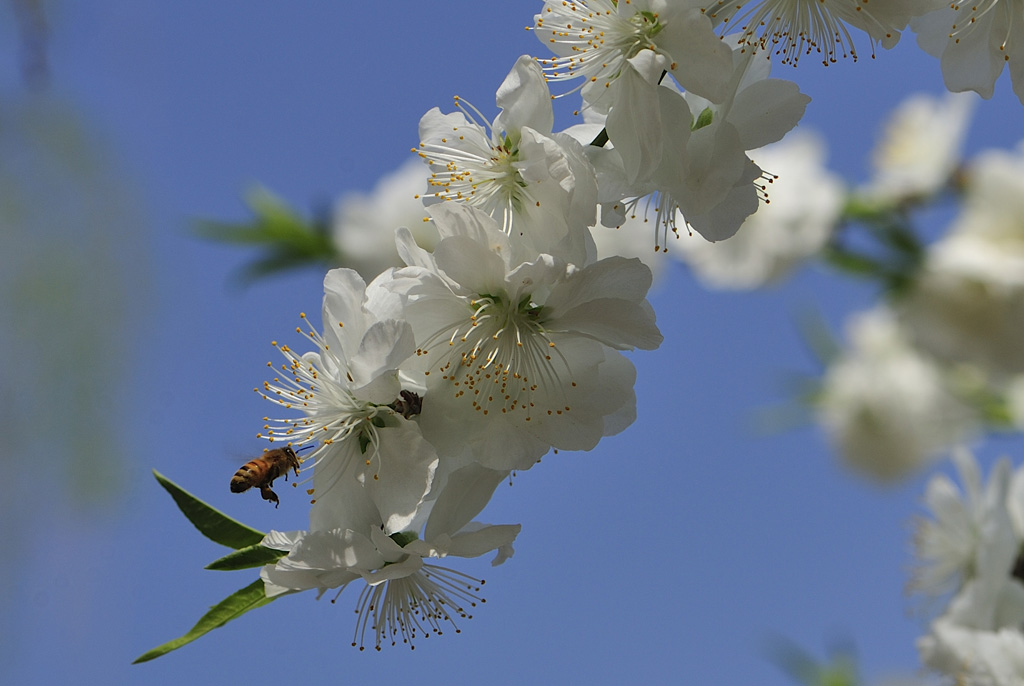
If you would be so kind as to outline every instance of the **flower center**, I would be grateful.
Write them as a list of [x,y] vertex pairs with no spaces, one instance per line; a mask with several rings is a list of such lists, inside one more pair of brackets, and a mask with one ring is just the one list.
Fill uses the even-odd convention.
[[425,564],[419,570],[407,576],[390,580],[376,585],[367,585],[358,598],[355,611],[358,617],[352,646],[364,650],[367,631],[372,631],[375,641],[374,648],[379,651],[382,643],[390,638],[393,647],[400,641],[415,650],[414,640],[419,636],[442,635],[445,623],[449,625],[458,633],[462,633],[454,618],[473,619],[468,609],[487,601],[478,595],[485,582],[447,568]]
[[[851,57],[855,62],[858,57],[851,35],[845,23],[837,16],[844,11],[853,11],[871,23],[873,19],[863,6],[867,0],[859,0],[854,11],[831,0],[767,0],[759,4],[718,1],[702,10],[714,21],[722,21],[723,33],[732,28],[742,32],[738,42],[755,53],[762,50],[781,56],[781,63],[796,66],[802,55],[817,52],[825,66],[837,62],[838,57]],[[879,25],[874,33],[884,31]],[[747,5],[757,5],[751,9]]]
[[[468,302],[472,313],[468,319],[443,327],[424,343],[418,354],[439,350],[447,338],[449,350],[441,355],[434,370],[440,372],[443,380],[449,381],[457,398],[468,398],[475,410],[487,415],[492,411],[525,413],[527,422],[538,408],[550,414],[561,414],[570,408],[566,405],[563,385],[566,379],[574,386],[569,365],[550,338],[543,324],[544,308],[533,302],[529,294],[514,303],[506,296],[485,294]],[[558,389],[557,399],[542,402],[546,407],[536,408],[535,400],[543,385],[544,390]]]
[[577,88],[582,88],[588,83],[603,83],[607,86],[620,74],[623,63],[645,49],[656,49],[653,39],[664,28],[655,13],[645,11],[636,13],[627,19],[619,15],[616,2],[612,0],[578,0],[574,2],[549,3],[533,28],[559,57],[538,60],[548,81],[568,80],[580,76],[586,77],[586,82]]
[[494,131],[476,108],[456,96],[456,105],[467,118],[469,125],[464,127],[453,126],[451,134],[433,142],[421,142],[419,148],[412,149],[429,164],[432,172],[428,180],[429,196],[440,200],[464,202],[487,213],[496,219],[501,218],[503,230],[510,235],[514,218],[531,198],[528,188],[518,169],[519,155],[518,142],[509,135]]

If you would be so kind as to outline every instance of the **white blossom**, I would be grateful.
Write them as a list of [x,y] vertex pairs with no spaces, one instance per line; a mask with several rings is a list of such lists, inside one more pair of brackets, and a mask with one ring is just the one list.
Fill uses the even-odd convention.
[[424,199],[429,204],[443,201],[462,202],[487,213],[499,222],[505,232],[536,253],[556,254],[576,263],[585,260],[588,248],[586,228],[596,222],[597,189],[595,175],[578,141],[563,133],[552,133],[553,114],[549,92],[537,63],[526,55],[518,60],[498,91],[496,101],[502,112],[489,124],[472,106],[457,98],[458,113],[442,114],[436,107],[423,116],[420,123],[420,146],[415,150],[432,169]]
[[1022,686],[1024,682],[1024,634],[1017,628],[1003,628],[997,631],[984,631],[962,626],[949,621],[939,620],[933,626],[930,634],[918,640],[918,648],[925,666],[955,679],[957,684],[968,686]]
[[[716,103],[689,92],[682,94],[667,85],[651,87],[631,69],[625,70],[615,86],[629,94],[621,99],[630,106],[611,109],[605,124],[612,147],[602,150],[587,149],[598,174],[604,225],[619,225],[627,216],[652,214],[666,246],[668,232],[677,233],[677,218],[680,212],[687,225],[710,241],[724,240],[734,235],[745,218],[756,211],[769,177],[745,153],[780,140],[799,121],[809,100],[793,82],[769,78],[770,64],[764,60],[757,60],[734,49],[733,62],[726,97]],[[630,62],[631,66],[642,62],[641,55]]]
[[427,402],[420,422],[430,440],[445,454],[457,454],[469,445],[480,463],[497,470],[526,469],[551,448],[592,450],[602,436],[616,433],[630,424],[635,416],[634,368],[617,350],[657,348],[662,339],[645,296],[651,283],[651,271],[638,260],[611,258],[581,267],[544,253],[527,260],[490,217],[464,205],[449,203],[431,209],[442,238],[432,255],[418,249],[405,232],[399,232],[400,250],[410,266],[396,271],[380,285],[401,297],[403,314],[414,327],[422,368],[427,372]]
[[[337,518],[354,524],[356,513],[367,510],[359,499],[365,498],[386,514],[385,527],[389,533],[402,530],[412,522],[428,492],[438,460],[434,448],[424,440],[416,422],[404,416],[399,404],[404,390],[398,374],[399,366],[416,351],[412,329],[406,321],[378,318],[373,300],[367,300],[363,280],[351,269],[330,270],[324,280],[323,333],[304,333],[318,349],[299,355],[286,345],[277,346],[288,362],[281,369],[282,376],[264,384],[262,395],[285,409],[301,412],[301,416],[267,420],[268,440],[317,446],[305,461],[312,461],[314,486],[309,493],[316,496],[311,513],[312,530],[326,530]],[[354,495],[348,487],[358,485]]]
[[711,288],[726,289],[749,289],[761,287],[783,277],[802,261],[817,254],[825,245],[841,212],[844,196],[842,181],[824,167],[826,146],[819,136],[796,130],[780,142],[749,152],[750,156],[756,164],[777,176],[769,188],[770,201],[763,204],[745,220],[736,235],[728,240],[713,243],[685,235],[673,245],[680,257],[692,268],[698,279]]
[[721,43],[711,29],[711,23],[698,9],[668,0],[633,0],[621,2],[614,0],[546,0],[544,8],[535,18],[534,29],[539,40],[557,56],[539,60],[549,81],[583,78],[582,95],[585,101],[603,111],[624,102],[612,86],[618,78],[629,71],[627,63],[643,54],[642,61],[650,67],[644,71],[645,81],[654,86],[666,71],[684,88],[718,102],[727,95],[725,88],[731,64],[729,49]]
[[912,587],[932,595],[954,592],[947,611],[933,622],[929,633],[917,642],[922,661],[927,667],[970,684],[1020,684],[1024,663],[1020,631],[1024,623],[1024,522],[1021,517],[1024,497],[1023,469],[1014,474],[1006,457],[994,465],[987,483],[983,483],[978,464],[970,454],[962,450],[953,454],[963,487],[963,493],[943,474],[930,479],[925,500],[935,519],[919,520],[915,539],[919,565]]
[[520,525],[485,525],[469,521],[479,512],[504,474],[496,474],[475,465],[453,473],[439,496],[426,505],[419,519],[426,521],[424,537],[419,536],[419,526],[387,534],[386,515],[365,499],[360,501],[361,512],[324,521],[330,528],[309,531],[271,532],[261,541],[263,546],[289,553],[260,571],[268,597],[316,588],[320,597],[329,589],[339,589],[332,603],[353,582],[366,582],[356,601],[357,620],[351,645],[364,648],[368,632],[376,649],[386,642],[414,645],[416,638],[445,632],[447,626],[459,633],[459,619],[471,619],[473,608],[484,599],[480,596],[483,581],[435,562],[446,557],[470,558],[496,551],[492,566],[501,564],[514,554],[512,545],[520,530]]
[[979,641],[977,658],[967,666],[966,683],[978,686],[1024,686],[1024,633],[1019,629],[1005,628],[985,636]]
[[826,373],[817,407],[819,419],[842,455],[851,466],[875,478],[886,480],[902,478],[949,446],[970,436],[976,431],[977,420],[973,411],[952,394],[939,367],[912,347],[890,312],[884,309],[877,309],[852,317],[848,325],[849,349],[830,365]]

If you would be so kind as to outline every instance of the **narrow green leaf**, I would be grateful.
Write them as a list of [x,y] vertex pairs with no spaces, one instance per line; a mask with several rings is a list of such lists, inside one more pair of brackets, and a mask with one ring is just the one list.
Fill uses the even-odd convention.
[[239,549],[208,564],[204,569],[220,571],[229,571],[256,567],[274,562],[287,554],[287,551],[272,549],[258,544]]
[[179,648],[251,610],[267,604],[278,597],[269,598],[265,596],[264,583],[261,579],[257,580],[245,588],[241,589],[211,608],[188,633],[149,651],[134,660],[133,664],[149,661]]
[[274,242],[276,237],[256,220],[252,224],[220,222],[211,220],[196,220],[193,225],[193,232],[200,237],[224,243],[261,245]]
[[182,512],[201,533],[215,542],[235,549],[239,549],[255,545],[261,542],[265,534],[241,523],[209,505],[171,481],[155,470],[153,470],[155,478],[170,494]]

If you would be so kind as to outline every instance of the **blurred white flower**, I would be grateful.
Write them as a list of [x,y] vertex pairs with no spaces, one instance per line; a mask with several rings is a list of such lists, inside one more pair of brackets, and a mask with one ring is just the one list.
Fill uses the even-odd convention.
[[345,266],[356,270],[365,281],[370,281],[387,268],[402,265],[395,245],[394,230],[399,227],[409,228],[418,244],[425,249],[431,250],[437,242],[437,233],[427,214],[420,196],[426,186],[428,172],[419,160],[409,160],[398,169],[380,179],[371,194],[355,193],[346,194],[336,203],[333,218],[333,238]]
[[925,501],[934,519],[919,519],[915,535],[916,552],[919,563],[911,585],[915,590],[932,595],[959,591],[970,579],[992,574],[998,581],[1008,577],[1021,542],[1021,532],[1015,527],[1010,514],[1008,496],[1010,492],[1011,472],[1009,461],[1004,458],[995,465],[987,484],[983,484],[978,464],[972,455],[965,450],[954,450],[953,458],[964,489],[962,493],[946,475],[939,474],[932,477],[927,486]]
[[841,212],[844,196],[842,180],[825,168],[826,146],[819,136],[797,130],[780,142],[749,152],[750,156],[757,165],[778,177],[768,189],[769,201],[746,219],[736,235],[728,240],[713,243],[691,236],[682,236],[673,246],[702,282],[711,288],[730,289],[753,289],[780,279],[787,274],[801,261],[815,255],[826,243]]
[[969,169],[964,207],[948,235],[929,248],[922,270],[913,288],[897,305],[901,319],[911,332],[916,343],[941,359],[978,365],[1000,382],[1002,376],[1024,373],[1024,149],[1013,152],[991,151],[979,156]]
[[860,191],[867,196],[883,201],[897,201],[909,198],[927,197],[942,189],[958,166],[963,143],[976,99],[970,95],[948,93],[941,98],[923,94],[910,95],[891,113],[882,137],[872,154],[874,173],[870,182]]
[[1007,66],[1015,95],[1024,103],[1024,5],[1018,0],[984,0],[980,1],[948,0],[937,6],[944,8],[914,19],[910,26],[918,35],[918,43],[926,52],[941,59],[941,66],[946,86],[950,91],[958,92],[972,90],[987,99],[993,96],[995,80]]
[[918,640],[918,648],[925,666],[967,684],[1022,685],[1024,674],[1024,643],[1019,632],[1024,624],[1024,522],[1021,517],[1024,506],[1024,468],[1013,474],[1008,458],[1000,459],[993,468],[987,483],[983,483],[977,461],[963,449],[953,454],[964,489],[963,493],[943,474],[930,479],[925,500],[935,519],[918,521],[915,539],[919,565],[911,587],[934,596],[954,592],[948,610],[932,624],[929,634]]
[[1024,634],[1020,629],[1004,628],[997,632],[986,634],[979,640],[977,658],[968,664],[964,681],[973,686],[1024,686]]
[[940,359],[978,365],[999,381],[1004,375],[1024,374],[1024,253],[1014,254],[979,236],[953,235],[935,244],[928,251],[924,268],[912,290],[897,302],[896,308],[916,343]]
[[910,345],[904,333],[888,310],[880,308],[853,316],[848,324],[849,349],[830,365],[825,375],[817,409],[819,420],[845,460],[854,468],[874,478],[887,481],[904,477],[946,448],[972,435],[978,426],[975,413],[951,393],[939,368]]
[[977,630],[940,619],[933,624],[930,634],[918,640],[918,647],[923,664],[930,669],[953,678],[957,684],[968,686],[1024,686],[1024,634],[1017,628],[1004,628],[997,631]]

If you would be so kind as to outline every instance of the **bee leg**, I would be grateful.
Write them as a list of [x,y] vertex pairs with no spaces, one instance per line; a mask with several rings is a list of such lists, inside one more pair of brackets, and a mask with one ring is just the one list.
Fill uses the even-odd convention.
[[279,499],[275,492],[267,485],[261,485],[261,495],[264,500],[270,501],[274,503],[276,509],[279,505]]

